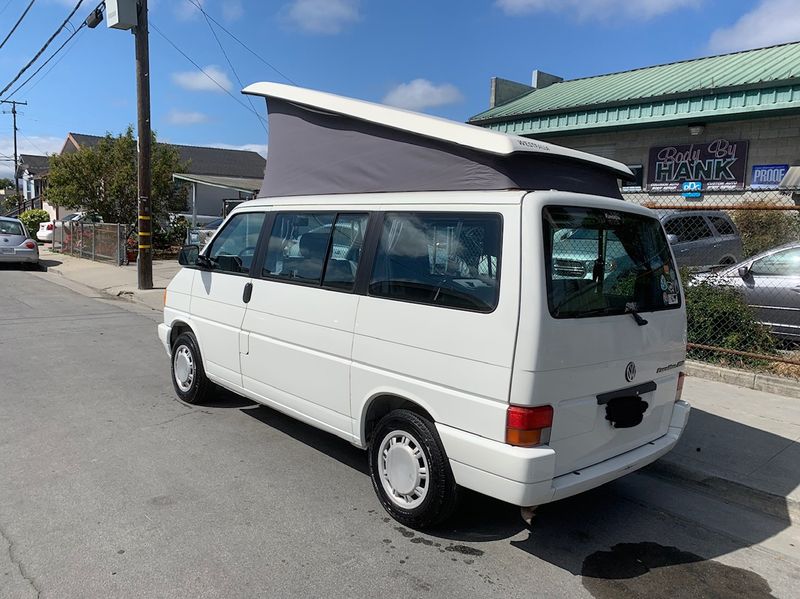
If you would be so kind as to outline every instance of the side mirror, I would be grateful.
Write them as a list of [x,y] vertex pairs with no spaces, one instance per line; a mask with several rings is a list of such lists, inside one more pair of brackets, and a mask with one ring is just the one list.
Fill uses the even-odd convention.
[[178,257],[178,261],[181,266],[192,266],[197,265],[199,256],[199,246],[195,245],[186,245],[181,248]]
[[750,270],[748,266],[740,266],[738,269],[738,275],[743,279],[747,278],[750,272]]
[[668,234],[667,237],[668,243],[671,245],[678,244],[679,240],[678,236],[674,234]]

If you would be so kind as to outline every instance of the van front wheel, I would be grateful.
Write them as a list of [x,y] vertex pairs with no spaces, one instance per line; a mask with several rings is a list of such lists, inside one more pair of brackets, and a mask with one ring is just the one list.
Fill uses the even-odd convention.
[[369,450],[370,472],[374,488],[384,508],[395,520],[412,528],[422,528],[440,523],[448,518],[455,509],[457,497],[457,487],[447,458],[433,423],[413,412],[403,409],[392,411],[378,423]]
[[180,399],[189,404],[201,403],[206,399],[213,385],[206,377],[196,339],[192,333],[186,332],[179,335],[172,346],[172,366],[171,370],[173,386]]

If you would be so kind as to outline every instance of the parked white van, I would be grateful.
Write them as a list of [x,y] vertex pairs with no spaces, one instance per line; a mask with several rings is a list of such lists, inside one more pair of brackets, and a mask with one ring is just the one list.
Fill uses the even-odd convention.
[[[183,268],[168,286],[159,335],[171,359],[173,384],[180,399],[202,403],[218,385],[283,412],[367,450],[373,484],[382,505],[397,521],[416,528],[436,524],[452,514],[460,486],[521,506],[536,506],[591,489],[654,461],[674,447],[687,422],[689,407],[681,398],[686,339],[682,292],[667,237],[653,212],[621,200],[617,179],[631,174],[622,164],[552,145],[373,104],[278,84],[260,83],[244,92],[267,97],[270,115],[270,155],[260,198],[237,207],[202,252],[189,245],[181,253]],[[567,240],[579,264],[558,247]]]

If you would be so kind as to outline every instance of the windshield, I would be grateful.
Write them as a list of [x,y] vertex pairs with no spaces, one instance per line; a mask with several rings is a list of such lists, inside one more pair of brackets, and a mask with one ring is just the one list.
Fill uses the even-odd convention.
[[550,206],[543,209],[548,302],[550,313],[557,318],[571,318],[623,314],[630,311],[647,312],[678,308],[681,303],[678,278],[661,225],[655,218],[620,211],[578,207]]

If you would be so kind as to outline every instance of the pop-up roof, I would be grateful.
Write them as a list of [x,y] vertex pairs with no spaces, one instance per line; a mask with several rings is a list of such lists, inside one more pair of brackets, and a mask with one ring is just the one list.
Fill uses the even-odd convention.
[[264,197],[347,193],[521,189],[552,189],[621,197],[616,180],[633,178],[630,169],[618,162],[527,138],[507,135],[470,125],[381,105],[287,85],[264,82],[248,86],[242,93],[266,97],[268,106],[270,135],[266,173],[260,195]]

